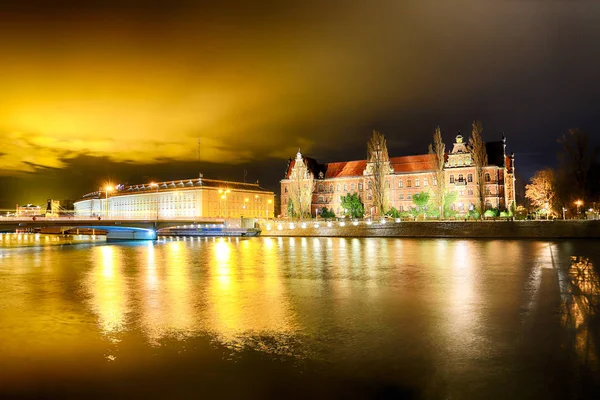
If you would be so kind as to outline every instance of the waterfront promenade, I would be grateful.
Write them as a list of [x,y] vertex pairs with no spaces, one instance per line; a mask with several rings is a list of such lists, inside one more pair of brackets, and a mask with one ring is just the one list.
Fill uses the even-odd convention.
[[328,237],[412,237],[445,238],[504,238],[508,239],[523,238],[600,238],[600,221],[569,220],[541,221],[508,221],[504,220],[488,221],[430,221],[408,222],[397,219],[385,219],[373,221],[368,220],[354,221],[350,220],[328,221],[289,221],[279,220],[260,224],[263,236]]

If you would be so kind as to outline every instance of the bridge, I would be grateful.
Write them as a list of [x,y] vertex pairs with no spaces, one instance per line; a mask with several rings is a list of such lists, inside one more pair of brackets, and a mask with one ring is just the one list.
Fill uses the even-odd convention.
[[76,228],[107,231],[107,240],[156,240],[158,231],[162,229],[190,225],[222,224],[226,222],[225,218],[182,217],[153,219],[133,218],[114,218],[78,217],[0,217],[0,232],[13,232],[17,230],[23,230],[40,228],[57,228],[62,232]]

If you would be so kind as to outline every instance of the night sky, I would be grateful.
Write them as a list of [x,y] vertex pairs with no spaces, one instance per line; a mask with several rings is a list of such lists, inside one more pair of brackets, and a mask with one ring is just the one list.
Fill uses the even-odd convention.
[[440,125],[448,148],[459,129],[467,137],[473,118],[482,119],[485,141],[497,140],[506,133],[509,150],[516,152],[516,169],[527,177],[543,166],[556,164],[557,138],[571,127],[585,128],[597,142],[600,134],[600,1],[503,0],[453,1],[307,1],[214,1],[203,7],[202,2],[150,1],[17,2],[0,4],[0,208],[14,208],[15,203],[43,203],[46,198],[77,198],[107,182],[132,183],[195,177],[202,171],[205,177],[242,180],[246,168],[248,181],[260,180],[263,186],[277,191],[288,160],[300,147],[304,154],[326,162],[364,158],[367,139],[374,128],[387,135],[390,156],[425,153],[435,126]]

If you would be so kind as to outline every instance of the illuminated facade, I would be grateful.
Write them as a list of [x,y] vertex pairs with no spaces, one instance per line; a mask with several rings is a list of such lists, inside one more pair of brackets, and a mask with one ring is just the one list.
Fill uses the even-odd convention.
[[120,186],[88,194],[74,203],[75,212],[76,216],[94,216],[114,218],[155,219],[200,217],[249,218],[273,218],[274,204],[274,193],[261,188],[258,184],[245,183],[207,179],[202,178],[170,181],[127,186]]
[[[365,206],[366,215],[376,214],[371,186],[372,182],[368,160],[338,162],[321,164],[311,158],[303,157],[299,150],[295,159],[289,159],[285,177],[281,182],[281,209],[284,216],[287,212],[292,180],[296,165],[308,168],[314,177],[314,186],[311,209],[312,215],[318,215],[325,206],[339,216],[345,215],[341,203],[341,198],[348,194],[357,193]],[[421,192],[433,191],[437,185],[435,155],[425,154],[412,156],[390,157],[390,171],[385,183],[388,196],[387,203],[400,211],[406,211],[415,206],[411,196]],[[489,164],[484,168],[484,179],[485,191],[484,208],[508,208],[515,202],[514,155],[506,156],[506,140],[503,135],[501,141],[486,143]],[[461,135],[457,135],[451,152],[446,153],[444,172],[446,191],[456,192],[458,198],[452,206],[459,214],[463,214],[474,208],[478,197],[478,186],[475,168],[471,156]]]

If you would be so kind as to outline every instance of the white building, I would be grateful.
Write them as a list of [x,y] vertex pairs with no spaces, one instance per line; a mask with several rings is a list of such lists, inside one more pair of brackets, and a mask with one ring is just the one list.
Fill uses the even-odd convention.
[[274,214],[274,193],[261,188],[258,184],[245,183],[198,178],[127,186],[119,186],[87,194],[81,199],[74,203],[75,215],[80,216],[105,217],[111,218],[154,219],[195,217],[254,218],[272,218]]

